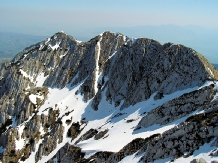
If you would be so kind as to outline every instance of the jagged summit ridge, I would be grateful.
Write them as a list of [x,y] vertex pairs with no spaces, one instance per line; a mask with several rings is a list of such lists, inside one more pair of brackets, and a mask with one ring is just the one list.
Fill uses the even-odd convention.
[[[163,142],[159,135],[166,131],[166,141],[172,134],[168,129],[177,130],[172,127],[177,126],[185,117],[196,116],[202,111],[206,111],[218,105],[216,97],[218,73],[204,57],[192,49],[184,46],[168,43],[162,45],[157,41],[145,38],[131,39],[121,34],[107,31],[86,42],[80,42],[64,32],[59,32],[49,38],[26,49],[20,53],[9,63],[2,65],[0,72],[0,111],[1,134],[0,144],[3,148],[3,162],[31,161],[36,162],[54,161],[60,157],[57,152],[68,153],[63,159],[78,162],[83,160],[83,150],[87,158],[93,159],[97,162],[119,162],[125,157],[124,150],[127,156],[136,153],[144,153],[142,160],[147,161],[174,156],[177,152],[168,152],[169,148],[174,147],[167,144],[162,151],[167,151],[167,155],[161,152],[154,154],[158,146],[151,150],[151,145],[156,140]],[[204,138],[202,145],[213,138],[217,137],[216,128],[216,109],[208,115],[214,118],[206,128],[210,133],[210,137],[204,137],[205,131],[199,136]],[[195,146],[181,148],[180,152],[196,150],[198,142],[192,142]],[[158,129],[148,130],[152,125],[160,125]],[[208,122],[208,118],[202,117],[202,122]],[[183,125],[180,125],[177,132],[181,132]],[[117,134],[125,140],[117,140]],[[192,126],[194,122],[190,120],[190,124],[184,126]],[[75,155],[71,158],[70,154],[73,150]],[[110,143],[114,142],[115,146],[111,147]],[[184,133],[192,132],[186,129]],[[198,123],[199,127],[204,124]],[[111,151],[101,153],[100,151]],[[169,125],[175,122],[174,126]]]

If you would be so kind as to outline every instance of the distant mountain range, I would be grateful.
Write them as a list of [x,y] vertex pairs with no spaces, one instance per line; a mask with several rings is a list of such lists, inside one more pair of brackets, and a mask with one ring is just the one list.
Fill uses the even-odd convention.
[[212,64],[217,70],[218,70],[218,64]]
[[0,62],[2,61],[6,61],[12,59],[17,53],[22,51],[25,48],[29,46],[46,38],[45,36],[36,36],[25,34],[14,33],[4,32],[0,32]]

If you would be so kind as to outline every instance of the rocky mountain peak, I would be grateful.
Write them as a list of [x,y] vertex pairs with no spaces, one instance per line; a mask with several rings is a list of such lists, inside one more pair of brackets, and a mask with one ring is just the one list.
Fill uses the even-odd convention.
[[[188,150],[190,156],[199,146],[211,141],[218,136],[217,132],[217,87],[218,73],[212,65],[200,54],[194,50],[183,45],[168,43],[162,45],[157,41],[146,38],[133,39],[118,33],[106,31],[86,42],[81,42],[62,31],[49,38],[25,49],[10,62],[1,66],[0,73],[0,148],[2,162],[52,162],[62,159],[63,162],[93,162],[121,162],[127,156],[135,156],[137,160],[147,162],[163,158],[173,157],[177,159]],[[187,139],[190,139],[187,146],[183,145]],[[181,149],[175,144],[180,143]],[[115,145],[111,147],[112,141]]]

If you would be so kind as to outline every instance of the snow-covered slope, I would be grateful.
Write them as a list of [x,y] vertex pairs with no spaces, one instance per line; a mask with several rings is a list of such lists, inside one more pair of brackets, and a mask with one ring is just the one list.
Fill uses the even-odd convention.
[[173,159],[177,162],[189,162],[193,160],[202,158],[208,161],[214,161],[218,152],[217,147],[218,126],[217,107],[218,73],[212,65],[201,55],[192,49],[181,45],[176,45],[169,43],[163,45],[151,39],[131,39],[119,33],[105,32],[86,42],[81,42],[60,31],[50,38],[26,49],[15,57],[13,61],[2,66],[0,73],[0,101],[1,111],[0,115],[1,131],[0,144],[1,162],[8,162],[105,162],[110,163],[123,162],[168,162]]

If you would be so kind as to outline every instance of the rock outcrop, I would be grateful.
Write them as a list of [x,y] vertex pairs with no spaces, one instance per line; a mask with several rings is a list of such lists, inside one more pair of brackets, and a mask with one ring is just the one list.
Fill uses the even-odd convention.
[[216,93],[213,89],[214,85],[213,84],[209,86],[207,86],[199,90],[194,91],[190,93],[185,94],[179,97],[167,102],[160,106],[147,113],[147,115],[143,117],[139,123],[138,128],[143,127],[148,127],[152,125],[157,124],[164,125],[182,117],[183,117],[197,110],[204,110],[207,105],[213,100],[214,96]]
[[67,143],[66,145],[61,148],[53,158],[46,163],[60,162],[69,163],[75,162],[73,163],[82,163],[84,160],[84,163],[85,163],[84,155],[85,155],[81,150],[81,148],[74,146],[71,145]]
[[217,107],[207,112],[193,116],[187,119],[185,122],[170,130],[165,132],[157,139],[152,140],[147,146],[145,155],[143,158],[144,162],[148,162],[153,161],[156,159],[166,158],[170,156],[174,156],[175,158],[183,156],[184,156],[185,151],[189,153],[185,156],[190,155],[202,145],[205,143],[208,143],[218,136],[218,120],[217,116],[218,112]]

